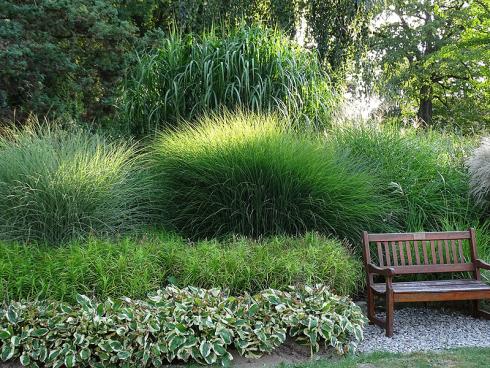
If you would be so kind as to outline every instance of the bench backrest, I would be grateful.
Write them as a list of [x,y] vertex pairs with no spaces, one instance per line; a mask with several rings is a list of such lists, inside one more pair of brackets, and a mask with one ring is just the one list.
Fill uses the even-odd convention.
[[[467,231],[408,233],[397,233],[375,234],[363,233],[364,253],[364,259],[366,263],[372,263],[381,267],[392,267],[396,274],[408,274],[475,271],[474,261],[477,259],[475,232],[472,228]],[[466,262],[463,251],[466,242],[468,244],[471,254],[471,262]]]

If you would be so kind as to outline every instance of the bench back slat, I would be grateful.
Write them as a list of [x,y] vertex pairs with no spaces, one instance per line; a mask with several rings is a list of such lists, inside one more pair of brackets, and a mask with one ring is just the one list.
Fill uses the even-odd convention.
[[[372,234],[364,233],[363,239],[364,243],[364,253],[368,258],[367,262],[371,262],[371,254],[380,267],[393,267],[397,274],[435,273],[442,272],[476,272],[473,262],[476,257],[476,246],[474,238],[474,229],[466,231],[440,232]],[[464,259],[463,242],[468,242],[471,252],[471,264]],[[371,248],[372,243],[376,244],[376,252],[372,255]]]

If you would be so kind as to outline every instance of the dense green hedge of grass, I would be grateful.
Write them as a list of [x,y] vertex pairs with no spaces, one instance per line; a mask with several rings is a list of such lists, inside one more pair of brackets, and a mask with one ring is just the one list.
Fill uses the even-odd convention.
[[232,293],[255,292],[268,287],[283,289],[289,285],[324,283],[338,294],[347,295],[354,293],[362,284],[361,262],[354,258],[343,244],[311,232],[299,238],[283,237],[274,237],[258,242],[237,238],[220,243],[214,240],[188,244],[181,237],[155,233],[144,239],[126,238],[115,241],[109,241],[93,239],[82,243],[77,242],[61,247],[23,245],[0,242],[0,300],[16,300],[24,298],[35,298],[74,301],[78,292],[99,298],[128,296],[135,298],[144,298],[148,292],[163,287],[169,282],[182,287],[192,285],[206,288],[219,287],[229,289]]
[[304,127],[318,127],[331,124],[331,119],[337,97],[315,54],[297,45],[280,31],[258,26],[244,26],[230,30],[224,35],[217,35],[212,31],[196,36],[172,34],[153,49],[139,56],[138,62],[130,71],[123,85],[120,103],[121,119],[134,135],[152,133],[157,127],[175,127],[183,120],[193,120],[203,114],[225,108],[267,113],[274,112],[290,117],[293,125]]
[[154,201],[161,209],[161,223],[193,239],[238,234],[254,237],[281,234],[296,234],[311,230],[354,240],[358,239],[362,230],[379,230],[387,228],[385,218],[392,210],[388,201],[378,193],[376,182],[372,176],[362,173],[347,160],[342,160],[317,137],[293,133],[285,128],[281,119],[271,116],[240,114],[225,114],[202,119],[199,125],[160,135],[153,145],[151,163],[155,178]]
[[433,131],[417,131],[409,129],[404,130],[396,128],[367,126],[337,128],[328,134],[325,144],[334,145],[337,153],[345,159],[349,159],[358,166],[361,171],[380,180],[379,192],[394,201],[396,210],[393,215],[399,231],[432,231],[445,230],[454,226],[462,226],[466,228],[477,223],[479,214],[469,193],[469,179],[464,160],[471,150],[474,142],[470,139],[450,134],[444,134]]

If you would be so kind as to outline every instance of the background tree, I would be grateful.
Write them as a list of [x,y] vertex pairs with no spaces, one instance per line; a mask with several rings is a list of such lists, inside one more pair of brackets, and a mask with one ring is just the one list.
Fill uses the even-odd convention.
[[16,112],[16,118],[20,120],[31,112],[44,115],[50,112],[58,114],[66,113],[73,116],[79,116],[87,120],[106,114],[111,110],[114,85],[120,77],[132,48],[131,44],[134,39],[136,29],[131,23],[120,18],[117,10],[111,2],[100,0],[92,1],[88,0],[70,1],[63,0],[13,1],[8,0],[0,3],[0,116],[1,120],[10,119]]
[[488,70],[490,61],[489,52],[490,43],[489,0],[390,0],[387,7],[380,8],[370,41],[370,55],[375,63],[380,66],[383,76],[375,79],[378,90],[391,92],[390,97],[400,104],[403,112],[426,124],[441,125],[450,123],[465,127],[476,124],[484,125],[490,123],[489,98],[489,79]]
[[225,23],[232,27],[244,22],[249,24],[258,22],[280,29],[293,39],[300,31],[304,36],[308,46],[318,50],[325,67],[334,75],[338,75],[336,81],[341,83],[345,66],[351,58],[362,27],[366,20],[361,11],[366,0],[195,0],[125,0],[116,2],[105,0],[48,0],[30,1],[6,0],[0,2],[0,114],[0,120],[11,120],[15,112],[16,118],[20,123],[31,112],[40,115],[50,114],[55,115],[65,114],[84,122],[110,120],[119,81],[123,76],[126,66],[135,60],[135,49],[159,43],[173,30],[178,29],[182,33],[199,33],[211,27],[219,28]]

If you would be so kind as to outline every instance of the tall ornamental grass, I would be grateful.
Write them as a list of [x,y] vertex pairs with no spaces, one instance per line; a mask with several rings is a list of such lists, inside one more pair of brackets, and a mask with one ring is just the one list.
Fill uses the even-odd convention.
[[218,35],[214,30],[200,35],[183,35],[173,32],[156,48],[140,55],[137,64],[129,72],[123,84],[120,102],[121,118],[133,133],[140,134],[151,132],[157,127],[175,127],[182,119],[190,121],[199,116],[225,107],[231,110],[237,108],[258,112],[277,112],[292,119],[294,124],[310,127],[328,125],[331,119],[335,97],[328,79],[322,70],[315,54],[300,47],[279,31],[257,26],[244,26]]
[[327,138],[328,143],[336,146],[336,152],[352,160],[364,172],[381,180],[379,189],[396,203],[397,210],[394,214],[400,231],[435,231],[444,229],[448,223],[473,224],[476,214],[473,203],[468,194],[468,177],[464,164],[464,157],[472,143],[464,138],[429,131],[425,132],[374,127],[346,127],[334,129]]
[[358,172],[347,162],[340,159],[316,137],[297,134],[285,128],[281,119],[273,116],[242,114],[223,114],[201,119],[198,126],[188,126],[180,130],[159,135],[153,145],[151,155],[152,172],[155,178],[154,204],[161,209],[160,218],[161,223],[191,238],[208,238],[232,233],[255,237],[282,234],[297,234],[312,230],[358,241],[361,230],[378,230],[386,228],[385,214],[390,211],[390,205],[377,193],[376,184],[371,177]]
[[126,144],[109,143],[104,137],[79,130],[64,131],[57,128],[45,128],[36,127],[25,130],[12,130],[0,138],[0,239],[29,242],[33,241],[57,244],[75,238],[82,238],[90,234],[117,234],[136,228],[146,215],[146,206],[144,201],[145,183],[140,169],[135,166],[135,148]]
[[475,149],[471,156],[467,159],[467,164],[470,175],[470,190],[478,206],[488,214],[490,207],[490,138],[484,138],[481,142],[480,146]]

